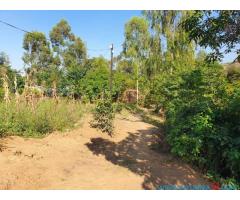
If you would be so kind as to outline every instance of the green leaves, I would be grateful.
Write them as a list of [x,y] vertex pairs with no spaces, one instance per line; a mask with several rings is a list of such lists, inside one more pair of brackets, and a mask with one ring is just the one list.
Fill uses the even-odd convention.
[[67,42],[73,41],[75,37],[73,33],[71,32],[71,28],[67,21],[63,19],[61,21],[54,26],[50,33],[50,36],[51,42],[56,51],[60,51],[62,46],[63,47],[65,46],[69,43]]
[[89,64],[90,69],[89,70],[83,78],[78,86],[80,88],[82,96],[87,96],[91,103],[92,102],[100,98],[102,94],[109,90],[109,73],[110,75],[108,62],[103,58],[96,58],[91,60]]
[[34,68],[38,70],[43,68],[48,67],[49,64],[52,60],[52,56],[50,48],[49,43],[46,38],[45,34],[40,32],[32,32],[30,33],[26,33],[24,37],[23,46],[24,50],[25,50],[23,58],[22,58],[25,64],[26,65],[31,68]]
[[125,26],[125,36],[124,49],[125,54],[131,57],[140,58],[144,56],[146,50],[147,50],[149,39],[148,25],[147,21],[143,18],[139,17],[133,17]]
[[108,95],[106,95],[106,96],[98,101],[96,107],[94,111],[94,118],[92,122],[91,120],[91,126],[99,129],[103,132],[105,132],[111,136],[113,135],[113,128],[114,130],[113,124],[113,120],[115,115],[113,105],[111,101],[111,97]]
[[[208,55],[207,59],[210,61],[222,60],[224,54],[234,51],[238,56],[239,52],[239,48],[238,45],[240,41],[240,11],[195,11],[190,17],[185,20],[182,24],[186,31],[188,31],[190,39],[193,40],[201,46],[207,48],[205,47],[210,47],[213,51]],[[224,46],[224,51],[221,50]]]
[[[240,94],[239,86],[228,82],[223,70],[218,64],[213,64],[209,65],[203,64],[201,66],[170,75],[168,74],[154,79],[149,94],[149,98],[152,102],[158,109],[162,107],[165,111],[166,121],[167,139],[172,148],[173,153],[199,166],[204,169],[212,170],[224,177],[232,177],[239,181],[240,168],[239,164],[240,142],[239,144],[240,125],[239,121],[240,115]],[[231,92],[228,91],[231,86]]]

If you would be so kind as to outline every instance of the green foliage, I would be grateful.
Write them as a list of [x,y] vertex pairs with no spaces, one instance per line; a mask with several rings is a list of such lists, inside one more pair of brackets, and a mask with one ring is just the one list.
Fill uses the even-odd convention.
[[114,101],[120,100],[123,94],[126,89],[133,88],[135,87],[135,83],[134,79],[132,79],[131,75],[130,75],[126,73],[116,72],[113,76],[113,86],[112,90],[113,100],[116,100]]
[[67,21],[63,19],[62,19],[54,26],[50,32],[50,39],[55,52],[58,52],[59,54],[63,53],[63,49],[67,44],[69,42],[74,40],[74,36],[72,32],[71,33],[71,28]]
[[114,112],[114,108],[109,95],[108,94],[105,98],[98,100],[96,107],[94,111],[94,118],[92,122],[91,123],[92,127],[94,127],[99,129],[103,132],[105,132],[111,136],[113,135],[113,128],[114,130],[113,122],[115,114]]
[[190,39],[195,41],[201,46],[205,48],[209,47],[214,51],[209,54],[208,58],[212,61],[220,60],[223,58],[223,54],[231,52],[235,52],[239,55],[240,50],[238,45],[240,41],[239,32],[240,26],[239,22],[240,18],[240,12],[236,10],[223,10],[219,11],[195,11],[192,16],[191,16],[184,21],[183,26],[185,30],[189,32]]
[[32,33],[27,33],[24,35],[23,48],[25,50],[23,58],[24,63],[29,67],[37,69],[39,69],[47,67],[50,62],[51,62],[52,58],[51,52],[50,48],[49,43],[46,38],[45,34],[40,32],[30,32]]
[[85,45],[82,40],[74,35],[71,31],[71,27],[66,20],[62,20],[54,26],[50,32],[50,43],[46,38],[45,34],[38,32],[33,32],[25,34],[23,45],[24,50],[25,50],[23,58],[24,63],[29,67],[28,70],[30,76],[30,80],[32,85],[40,85],[44,87],[45,91],[51,91],[47,93],[50,95],[53,90],[57,90],[58,93],[63,96],[69,96],[80,97],[80,89],[79,84],[84,75],[86,70],[84,66],[86,61],[86,49]]
[[188,70],[169,76],[163,77],[156,79],[151,90],[149,99],[158,107],[162,107],[165,109],[166,123],[167,139],[172,148],[171,151],[175,154],[199,166],[203,169],[215,171],[217,173],[226,178],[234,178],[239,181],[240,157],[239,129],[240,125],[238,120],[240,116],[239,108],[240,96],[239,88],[229,83],[222,67],[216,64],[210,65],[203,64],[195,69]]
[[181,67],[188,67],[194,65],[194,46],[193,42],[189,42],[188,33],[180,26],[181,22],[191,15],[192,11],[169,11],[165,10],[163,11],[144,11],[143,13],[145,17],[149,22],[150,38],[148,44],[148,52],[144,69],[144,73],[148,78],[152,79],[158,74],[164,72],[172,73],[173,71],[177,70]]
[[125,104],[121,103],[117,102],[119,103],[113,103],[113,109],[114,113],[121,113],[121,111],[125,108]]
[[147,50],[149,39],[148,25],[147,21],[143,18],[139,17],[133,17],[126,23],[125,28],[125,33],[124,52],[127,57],[141,59],[145,54]]
[[[113,134],[113,123],[115,112],[120,112],[124,106],[133,112],[140,110],[134,105],[124,105],[118,102],[127,89],[139,89],[139,99],[138,104],[164,111],[166,119],[166,135],[173,153],[211,173],[213,177],[221,176],[234,186],[240,182],[240,95],[239,68],[234,64],[224,70],[222,66],[216,63],[206,64],[205,61],[208,57],[202,49],[195,57],[195,44],[192,40],[204,48],[209,47],[214,51],[210,56],[211,60],[216,60],[222,57],[221,46],[225,45],[224,53],[229,53],[234,47],[239,54],[237,46],[239,42],[239,11],[143,11],[143,17],[133,17],[125,24],[123,52],[115,58],[117,67],[113,72],[113,84],[111,97],[104,94],[109,93],[109,80],[110,76],[109,61],[101,57],[88,59],[86,47],[83,41],[72,33],[71,27],[66,20],[62,20],[53,27],[49,34],[50,43],[44,33],[39,32],[25,33],[23,44],[24,51],[23,60],[28,69],[29,86],[40,85],[47,91],[58,91],[59,95],[80,99],[85,103],[96,103],[92,125],[109,134]],[[56,130],[63,130],[74,125],[82,115],[82,106],[78,103],[71,104],[61,99],[57,105],[53,100],[48,99],[37,103],[34,107],[21,103],[16,105],[13,101],[9,104],[0,103],[0,136],[15,134],[25,136],[41,136]],[[19,90],[23,89],[24,79],[19,72],[11,69],[9,59],[4,53],[0,53],[0,69],[8,78],[10,92],[14,93],[14,77],[17,77]],[[2,81],[0,78],[0,101],[3,97]],[[32,91],[35,95],[40,90]],[[118,103],[113,104],[112,100]]]
[[91,103],[92,101],[99,99],[104,92],[109,91],[109,75],[110,75],[109,71],[109,67],[108,63],[104,58],[100,57],[101,58],[96,58],[92,60],[90,66],[91,64],[90,70],[89,70],[81,81],[80,86],[81,93],[83,96],[87,96]]
[[4,89],[0,87],[0,100],[1,102],[4,98]]
[[235,63],[227,64],[225,65],[225,69],[227,76],[228,80],[233,83],[236,82],[238,82],[240,79],[240,63],[236,62]]
[[46,133],[50,133],[57,130],[62,131],[67,128],[71,128],[78,122],[82,115],[83,111],[81,104],[77,103],[69,103],[65,100],[61,100],[57,103],[53,100],[41,100],[33,107],[24,103],[17,104],[13,101],[7,105],[4,102],[0,103],[0,135],[18,135],[28,137],[37,137],[45,135]]

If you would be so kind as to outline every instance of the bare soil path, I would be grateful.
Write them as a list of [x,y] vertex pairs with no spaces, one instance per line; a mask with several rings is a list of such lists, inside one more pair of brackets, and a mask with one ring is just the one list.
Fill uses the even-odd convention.
[[164,151],[156,151],[151,147],[154,143],[162,138],[161,129],[149,123],[144,122],[140,116],[135,116],[131,114],[117,115],[115,122],[115,136],[112,138],[89,126],[90,115],[85,117],[82,127],[65,133],[54,133],[42,139],[29,139],[18,137],[9,137],[2,140],[4,148],[0,155],[0,189],[154,189],[161,185],[175,184],[176,185],[199,185],[208,183],[202,176],[188,165],[172,156],[168,153]]

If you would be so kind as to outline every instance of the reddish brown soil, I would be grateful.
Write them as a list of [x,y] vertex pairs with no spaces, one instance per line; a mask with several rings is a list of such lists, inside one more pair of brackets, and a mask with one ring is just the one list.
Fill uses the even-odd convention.
[[115,136],[112,138],[89,126],[90,116],[85,116],[83,126],[75,130],[63,133],[54,133],[42,139],[29,139],[18,137],[9,137],[1,140],[4,149],[0,154],[0,189],[154,189],[161,185],[175,184],[178,185],[199,185],[208,183],[202,176],[187,164],[175,158],[165,151],[159,151],[153,150],[152,144],[162,139],[161,130],[155,126],[145,122],[140,117],[129,114],[117,116],[115,122]]

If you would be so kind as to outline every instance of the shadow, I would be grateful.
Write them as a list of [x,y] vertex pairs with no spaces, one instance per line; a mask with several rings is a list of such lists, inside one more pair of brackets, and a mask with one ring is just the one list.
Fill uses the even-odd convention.
[[[9,148],[9,147],[5,145],[1,140],[0,142],[0,152],[2,152],[8,148]],[[1,138],[0,137],[0,139],[1,139]]]
[[139,107],[134,107],[134,109],[126,108],[129,112],[135,115],[140,117],[143,122],[151,124],[160,128],[160,127],[162,128],[164,127],[164,123],[160,120],[160,118],[164,118],[163,114],[157,114],[156,112],[150,111],[146,111]]
[[163,122],[160,121],[149,116],[145,113],[141,113],[140,115],[142,119],[142,122],[143,120],[146,124],[147,123],[151,124],[160,128],[163,128]]
[[131,171],[141,176],[143,176],[144,180],[141,186],[145,189],[156,189],[162,185],[185,185],[202,184],[199,181],[199,177],[196,177],[196,173],[187,165],[179,160],[173,157],[170,153],[166,152],[158,152],[151,148],[152,145],[158,143],[162,138],[158,127],[154,127],[147,129],[143,130],[139,130],[134,133],[129,133],[128,137],[121,141],[117,143],[100,137],[96,138],[92,138],[90,142],[85,145],[96,155],[104,155],[106,160],[116,165],[128,168]]

